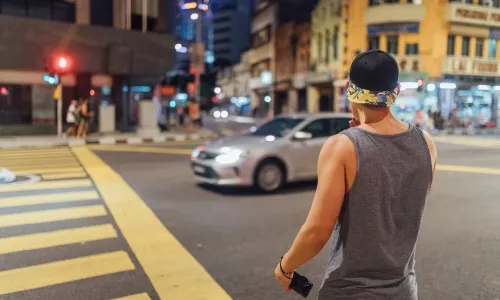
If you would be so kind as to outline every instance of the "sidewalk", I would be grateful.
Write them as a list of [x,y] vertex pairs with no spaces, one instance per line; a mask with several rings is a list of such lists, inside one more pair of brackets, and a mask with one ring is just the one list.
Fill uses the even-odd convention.
[[202,129],[195,132],[176,131],[166,132],[153,136],[141,136],[135,133],[124,133],[100,134],[95,134],[88,136],[86,140],[78,139],[73,137],[67,138],[63,138],[52,135],[38,136],[1,137],[0,138],[0,149],[11,148],[38,148],[64,146],[71,146],[91,144],[101,144],[105,145],[120,144],[129,144],[156,143],[170,141],[199,140],[216,137],[217,135],[211,131],[206,129]]
[[447,129],[434,133],[432,133],[432,135],[439,136],[448,136],[446,135],[455,136],[485,136],[496,137],[500,138],[500,128],[456,128],[454,129]]

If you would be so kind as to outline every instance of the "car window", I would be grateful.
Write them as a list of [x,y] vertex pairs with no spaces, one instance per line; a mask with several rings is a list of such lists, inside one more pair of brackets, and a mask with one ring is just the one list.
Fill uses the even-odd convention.
[[312,138],[322,138],[331,136],[331,123],[332,119],[319,119],[314,121],[313,121],[305,126],[301,131],[306,132],[312,134]]
[[337,134],[344,130],[348,129],[350,127],[349,122],[352,119],[346,118],[336,118],[338,119],[333,119],[332,130],[332,135]]
[[289,118],[281,117],[272,120],[266,123],[259,127],[254,131],[249,134],[256,136],[266,136],[271,135],[277,137],[281,137],[285,136],[288,132],[304,120],[303,118]]

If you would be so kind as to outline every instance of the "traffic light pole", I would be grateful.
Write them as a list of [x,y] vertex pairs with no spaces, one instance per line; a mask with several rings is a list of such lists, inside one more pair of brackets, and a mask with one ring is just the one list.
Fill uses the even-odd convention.
[[62,119],[62,84],[60,81],[57,86],[57,132],[59,137],[62,137],[63,132]]

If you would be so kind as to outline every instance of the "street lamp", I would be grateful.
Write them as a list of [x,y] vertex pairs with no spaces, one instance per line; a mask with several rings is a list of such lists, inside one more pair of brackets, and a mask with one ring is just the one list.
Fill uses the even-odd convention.
[[215,87],[214,90],[215,94],[217,94],[221,93],[221,88],[219,87]]
[[175,46],[175,50],[179,51],[182,47],[183,46],[179,43],[178,42]]
[[193,20],[197,20],[199,17],[198,13],[194,13],[192,14],[191,15],[191,19]]

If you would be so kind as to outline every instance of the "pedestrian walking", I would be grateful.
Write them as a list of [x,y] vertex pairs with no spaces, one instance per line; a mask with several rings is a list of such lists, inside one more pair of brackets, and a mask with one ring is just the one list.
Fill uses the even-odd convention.
[[78,102],[76,99],[72,99],[70,105],[69,105],[66,117],[66,121],[68,125],[68,127],[64,133],[64,137],[67,137],[72,135],[76,135],[78,127],[78,124],[79,112],[77,111],[78,107]]
[[[397,61],[384,51],[373,50],[359,54],[352,63],[347,91],[353,114],[350,128],[332,137],[323,145],[318,162],[318,185],[309,214],[293,243],[276,267],[274,274],[279,283],[288,291],[296,270],[317,255],[331,237],[330,257],[319,293],[319,300],[397,299],[418,300],[415,268],[415,249],[425,203],[433,179],[436,163],[437,151],[429,134],[414,126],[398,120],[390,111],[390,107],[395,101],[399,92],[398,78],[399,74]],[[301,284],[295,280],[293,287]]]
[[88,98],[83,98],[80,109],[80,122],[77,135],[78,138],[86,138],[88,133],[89,125],[90,118],[93,116],[93,112],[90,111],[88,102]]
[[189,113],[189,117],[191,121],[190,126],[191,129],[195,130],[200,129],[201,125],[201,121],[200,108],[199,103],[195,101],[191,101],[189,104],[189,109],[188,107]]

